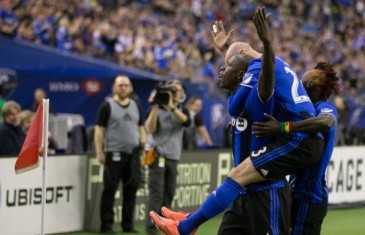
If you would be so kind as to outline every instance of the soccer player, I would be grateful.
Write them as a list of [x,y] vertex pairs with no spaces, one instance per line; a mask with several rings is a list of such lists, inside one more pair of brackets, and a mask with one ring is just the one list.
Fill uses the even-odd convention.
[[[290,216],[291,192],[284,177],[281,179],[275,180],[271,180],[250,184],[245,187],[229,209],[224,214],[218,233],[220,235],[243,234],[257,235],[266,234],[289,234]],[[251,127],[254,120],[262,120],[265,113],[273,113],[273,97],[271,96],[274,86],[260,86],[262,79],[259,79],[258,86],[254,86],[246,100],[246,104],[240,116],[236,118],[232,118],[231,124],[233,133],[232,134],[234,165],[236,167],[253,152],[252,154],[269,143],[269,138],[257,138],[251,134]],[[241,55],[236,55],[230,59],[220,74],[220,81],[221,87],[231,90],[233,93],[238,87],[242,76],[245,71],[240,68],[244,64],[245,56]],[[264,102],[262,99],[263,89],[267,89],[269,99]],[[265,74],[269,74],[264,71],[270,71],[263,67],[261,71]],[[163,212],[169,215],[169,210],[164,208]],[[273,66],[276,58],[272,55],[272,64]],[[260,221],[259,228],[253,221]],[[264,51],[263,59],[266,56]]]
[[[282,179],[266,181],[250,184],[245,187],[229,209],[225,212],[220,226],[218,232],[219,235],[243,234],[258,235],[270,233],[271,234],[289,234],[291,194],[284,176]],[[274,74],[275,56],[270,44],[264,49],[262,68],[261,70],[255,70],[252,76],[259,77],[258,83],[250,92],[245,102],[245,107],[238,117],[233,117],[231,121],[234,167],[236,167],[253,152],[258,150],[268,144],[270,139],[257,138],[251,134],[251,127],[254,120],[263,120],[265,111],[267,113],[273,113],[274,98],[272,97],[275,80]],[[220,86],[234,93],[237,91],[244,74],[247,69],[247,56],[238,54],[230,58],[226,65],[221,67],[220,78]],[[265,23],[260,26],[257,25],[257,30],[261,40],[271,42],[271,36],[268,28]],[[163,207],[164,216],[173,215],[171,211]],[[253,220],[260,220],[260,227],[256,226]]]
[[299,131],[312,132],[322,132],[324,137],[325,147],[320,161],[300,174],[295,175],[291,177],[291,185],[293,189],[292,222],[292,235],[308,234],[313,235],[320,234],[322,222],[327,213],[328,199],[328,190],[325,179],[325,171],[331,157],[333,151],[337,127],[337,111],[333,104],[327,101],[332,92],[338,88],[338,79],[334,71],[332,66],[323,62],[319,62],[314,69],[308,71],[303,75],[302,80],[304,86],[315,107],[317,116],[306,120],[289,124],[290,128],[285,130],[285,123],[280,123],[272,116],[266,115],[269,121],[264,123],[255,123],[253,129],[253,133],[259,137],[276,134],[288,131],[293,132]]
[[[253,153],[236,167],[231,170],[226,180],[208,197],[199,210],[189,215],[189,217],[181,221],[168,219],[158,216],[155,212],[150,212],[150,216],[158,227],[168,234],[189,234],[201,224],[207,220],[227,209],[240,193],[243,187],[251,183],[259,182],[265,180],[265,177],[269,179],[279,179],[288,174],[292,174],[304,169],[318,161],[322,153],[323,148],[323,139],[316,137],[312,137],[305,133],[298,132],[276,139],[274,143],[266,146]],[[275,85],[275,92],[260,94],[263,102],[268,101],[274,93],[275,110],[274,115],[280,120],[302,120],[307,117],[314,117],[314,108],[302,85],[293,70],[283,61],[277,58],[275,60],[275,84],[274,82],[274,76],[269,76],[261,71],[259,76],[253,76],[263,67],[267,67],[265,57],[261,58],[262,54],[254,50],[246,43],[234,43],[228,49],[225,58],[226,63],[234,56],[241,54],[245,56],[245,60],[244,67],[247,71],[242,82],[236,92],[231,97],[229,103],[229,109],[232,116],[237,117],[242,111],[252,88],[256,86],[258,80],[263,80],[264,82],[257,85],[258,89],[264,89],[262,87]],[[267,29],[262,32],[268,32],[268,28],[267,17],[263,9],[259,8],[255,13],[254,22],[261,40],[263,41],[265,53],[271,45],[270,40],[263,39],[260,30]],[[222,26],[218,31],[216,26],[213,30],[218,38],[220,31],[225,35],[224,29]],[[226,36],[221,36],[221,41],[215,39],[216,45],[222,41],[227,42]],[[289,90],[293,91],[290,93],[286,92]]]

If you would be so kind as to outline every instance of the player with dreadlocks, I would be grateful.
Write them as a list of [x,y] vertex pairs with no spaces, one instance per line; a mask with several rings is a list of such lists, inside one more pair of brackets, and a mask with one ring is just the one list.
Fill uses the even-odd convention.
[[318,132],[322,132],[324,139],[324,151],[319,162],[299,174],[291,176],[290,182],[293,192],[293,202],[291,216],[292,235],[297,235],[306,234],[315,235],[320,234],[322,222],[327,213],[328,199],[328,190],[325,179],[325,171],[331,157],[334,146],[337,126],[337,111],[333,104],[327,101],[333,91],[338,91],[338,78],[332,66],[324,62],[319,62],[315,68],[306,72],[302,78],[302,82],[315,108],[317,116],[298,122],[280,123],[273,117],[269,115],[265,115],[269,121],[264,123],[255,123],[253,126],[253,134],[259,137],[288,132],[297,132],[297,131],[314,133]]

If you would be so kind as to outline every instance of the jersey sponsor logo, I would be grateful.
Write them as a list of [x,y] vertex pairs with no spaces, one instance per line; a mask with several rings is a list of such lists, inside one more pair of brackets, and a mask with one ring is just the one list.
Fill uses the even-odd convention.
[[241,132],[245,131],[247,129],[248,123],[247,119],[243,118],[238,118],[235,123],[236,125],[236,129]]
[[332,113],[333,111],[333,109],[329,108],[322,108],[321,111],[321,113]]
[[248,85],[252,79],[253,78],[253,74],[247,73],[246,72],[242,79],[242,83],[241,81],[240,85]]

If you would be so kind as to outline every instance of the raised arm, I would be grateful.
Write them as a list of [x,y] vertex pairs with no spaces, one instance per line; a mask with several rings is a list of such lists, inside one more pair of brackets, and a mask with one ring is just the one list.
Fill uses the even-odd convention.
[[231,29],[228,34],[226,34],[224,26],[222,21],[215,21],[215,22],[212,26],[212,30],[211,32],[214,44],[217,49],[225,55],[229,47],[231,37],[231,33],[235,30]]
[[146,132],[149,133],[153,134],[156,130],[157,128],[158,110],[158,104],[153,104],[151,109],[149,113],[145,122]]
[[274,73],[275,59],[275,55],[273,50],[271,40],[272,42],[272,37],[270,31],[268,23],[268,19],[271,14],[266,14],[264,8],[259,7],[256,11],[253,19],[259,38],[263,42],[264,50],[262,57],[262,66],[258,81],[258,90],[261,100],[265,102],[272,96],[274,89],[275,78]]

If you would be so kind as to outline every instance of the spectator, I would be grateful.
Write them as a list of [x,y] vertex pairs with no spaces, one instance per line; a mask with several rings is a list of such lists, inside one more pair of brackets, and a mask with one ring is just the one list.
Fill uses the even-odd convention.
[[213,145],[212,141],[206,128],[203,122],[203,119],[201,113],[200,113],[202,109],[203,103],[201,99],[199,97],[193,96],[187,102],[186,109],[188,110],[191,123],[189,127],[185,128],[184,133],[184,149],[187,150],[193,150],[198,148],[200,144],[199,145],[199,140],[203,140],[202,142],[208,146],[209,146]]
[[[182,110],[178,107],[182,100],[183,96],[185,96],[182,84],[176,80],[171,82],[167,82],[158,86],[155,91],[151,93],[152,106],[146,120],[146,129],[148,134],[147,143],[148,147],[152,147],[157,151],[155,161],[149,167],[149,171],[148,183],[149,193],[148,204],[146,209],[147,213],[152,210],[157,211],[163,206],[171,206],[172,201],[175,194],[177,173],[177,165],[181,157],[183,132],[184,128],[190,125],[190,120],[188,110]],[[156,228],[149,218],[146,216],[146,230],[148,235],[158,234]]]
[[25,20],[23,21],[22,21],[18,29],[17,38],[18,39],[19,39],[36,42],[36,43],[40,43],[40,41],[36,40],[36,38],[32,28],[31,21],[29,20]]
[[117,190],[120,179],[123,183],[122,220],[121,225],[124,232],[137,232],[134,227],[134,212],[136,201],[136,195],[139,184],[140,151],[144,146],[146,142],[146,136],[143,124],[145,123],[141,114],[141,109],[134,100],[130,98],[132,90],[129,78],[124,76],[118,76],[115,80],[113,86],[113,97],[104,102],[99,110],[94,136],[96,156],[98,160],[104,167],[103,179],[104,189],[102,194],[100,206],[101,232],[106,233],[112,232],[114,220],[114,213],[113,209],[115,194]]
[[193,46],[192,45],[189,49],[189,53],[187,57],[187,76],[190,82],[195,83],[202,83],[204,82],[202,69],[203,65],[203,60],[201,55],[198,49]]
[[[34,95],[34,100],[32,106],[32,111],[35,112],[38,108],[39,104],[43,101],[42,100],[47,98],[46,90],[39,88],[35,90]],[[51,103],[49,103],[49,112],[52,113],[53,113],[53,109]]]
[[40,41],[42,44],[47,45],[51,45],[52,41],[53,26],[50,21],[47,17],[46,12],[44,9],[39,9],[35,20],[33,23],[33,27],[36,37],[36,39]]
[[[248,34],[253,30],[253,25],[250,21],[257,4],[264,4],[272,15],[274,46],[277,50],[277,55],[293,66],[299,75],[313,66],[312,61],[325,60],[336,65],[337,72],[344,81],[344,87],[347,81],[359,94],[364,93],[365,61],[365,1],[274,1],[270,0],[256,1],[227,1],[219,0],[215,2],[198,0],[181,2],[178,9],[170,8],[175,5],[170,1],[115,1],[111,4],[106,1],[75,1],[71,0],[57,1],[47,1],[46,5],[37,0],[26,1],[3,1],[0,11],[0,30],[2,34],[50,46],[54,46],[85,55],[113,61],[120,64],[158,73],[179,79],[187,79],[195,83],[209,82],[210,96],[224,98],[214,83],[217,77],[217,69],[221,63],[210,49],[209,26],[215,20],[224,20],[224,24],[231,24],[235,30],[232,40],[237,42],[239,38],[244,38],[251,44],[259,45],[257,36]],[[348,92],[350,87],[346,88],[337,95],[350,97],[344,101],[346,106],[354,99],[364,108],[365,98],[361,95],[356,97]],[[352,135],[349,129],[358,127],[345,126],[345,134]],[[346,121],[355,120],[350,111]],[[66,17],[69,21],[69,27],[64,27]]]
[[0,84],[0,123],[4,122],[3,121],[2,117],[1,113],[2,115],[2,110],[4,105],[6,101],[5,100],[3,97],[3,86],[4,85]]
[[67,51],[71,51],[72,47],[72,41],[71,37],[69,33],[69,20],[66,18],[62,18],[60,21],[60,25],[57,29],[56,34],[56,38],[57,48],[61,50]]
[[114,56],[114,50],[116,43],[117,42],[115,33],[114,28],[112,28],[110,24],[106,23],[102,24],[97,36],[97,52],[96,56],[104,58],[109,60],[113,60]]
[[[234,37],[239,38],[245,37],[252,44],[257,44],[257,37],[246,34],[254,27],[248,20],[252,17],[253,11],[260,2],[244,1],[237,3],[230,1],[219,1],[215,4],[202,1],[184,1],[179,9],[166,10],[160,3],[141,1],[124,1],[107,4],[102,1],[97,1],[92,4],[88,1],[79,2],[68,0],[58,4],[57,0],[43,8],[38,1],[30,0],[14,4],[4,3],[1,9],[2,13],[2,26],[20,24],[17,34],[18,38],[39,42],[46,45],[59,45],[70,40],[56,39],[72,37],[72,51],[115,61],[125,65],[137,67],[180,78],[180,65],[187,69],[191,66],[187,62],[190,52],[185,48],[190,45],[198,49],[204,57],[209,57],[210,46],[208,25],[214,20],[223,19],[228,24],[244,23],[236,31]],[[279,47],[279,56],[297,68],[297,72],[303,71],[312,66],[311,62],[320,55],[323,60],[330,59],[332,63],[339,63],[340,73],[347,74],[353,68],[357,69],[358,76],[357,80],[365,74],[364,68],[360,66],[364,53],[360,53],[365,49],[364,28],[365,7],[363,1],[348,1],[348,4],[338,4],[333,1],[327,1],[323,4],[318,1],[262,1],[273,16],[275,45]],[[210,69],[211,65],[206,63],[204,73],[210,80],[212,74],[217,72]],[[70,18],[68,35],[64,29],[65,18]],[[356,62],[349,66],[345,66],[350,60]],[[228,17],[224,12],[231,12],[232,17]],[[148,57],[146,63],[141,63],[145,56]],[[218,63],[213,59],[214,69]],[[283,25],[284,20],[291,24]],[[336,48],[344,48],[344,50],[336,50]],[[176,59],[178,65],[172,63]],[[28,27],[31,22],[33,28]]]
[[3,122],[0,127],[0,156],[16,156],[20,151],[23,143],[25,139],[25,135],[20,126],[20,117],[19,113],[21,112],[21,108],[19,104],[14,101],[7,101],[4,105],[2,111]]
[[6,36],[14,37],[16,34],[16,30],[19,24],[19,20],[12,8],[12,5],[10,1],[9,1],[6,3],[4,2],[1,7],[0,10],[0,21],[1,33]]
[[51,132],[48,132],[48,154],[50,155],[54,155],[56,154],[58,149],[58,145],[57,141],[53,138],[53,136]]
[[24,110],[19,113],[20,118],[20,126],[25,134],[27,134],[30,128],[30,126],[33,120],[34,114],[32,111],[28,110]]
[[347,113],[348,111],[344,101],[342,97],[338,96],[335,96],[333,100],[333,104],[334,104],[337,110],[338,114],[338,122],[335,144],[339,146],[347,145],[346,144],[346,139],[345,141],[346,134],[345,129],[346,131]]
[[[34,112],[33,112],[29,110],[24,110],[19,113],[20,118],[20,126],[25,135],[27,135],[30,128],[32,122],[34,118]],[[53,155],[55,154],[57,149],[58,149],[58,145],[56,141],[53,138],[51,132],[49,132],[48,135],[48,153],[49,155]]]

